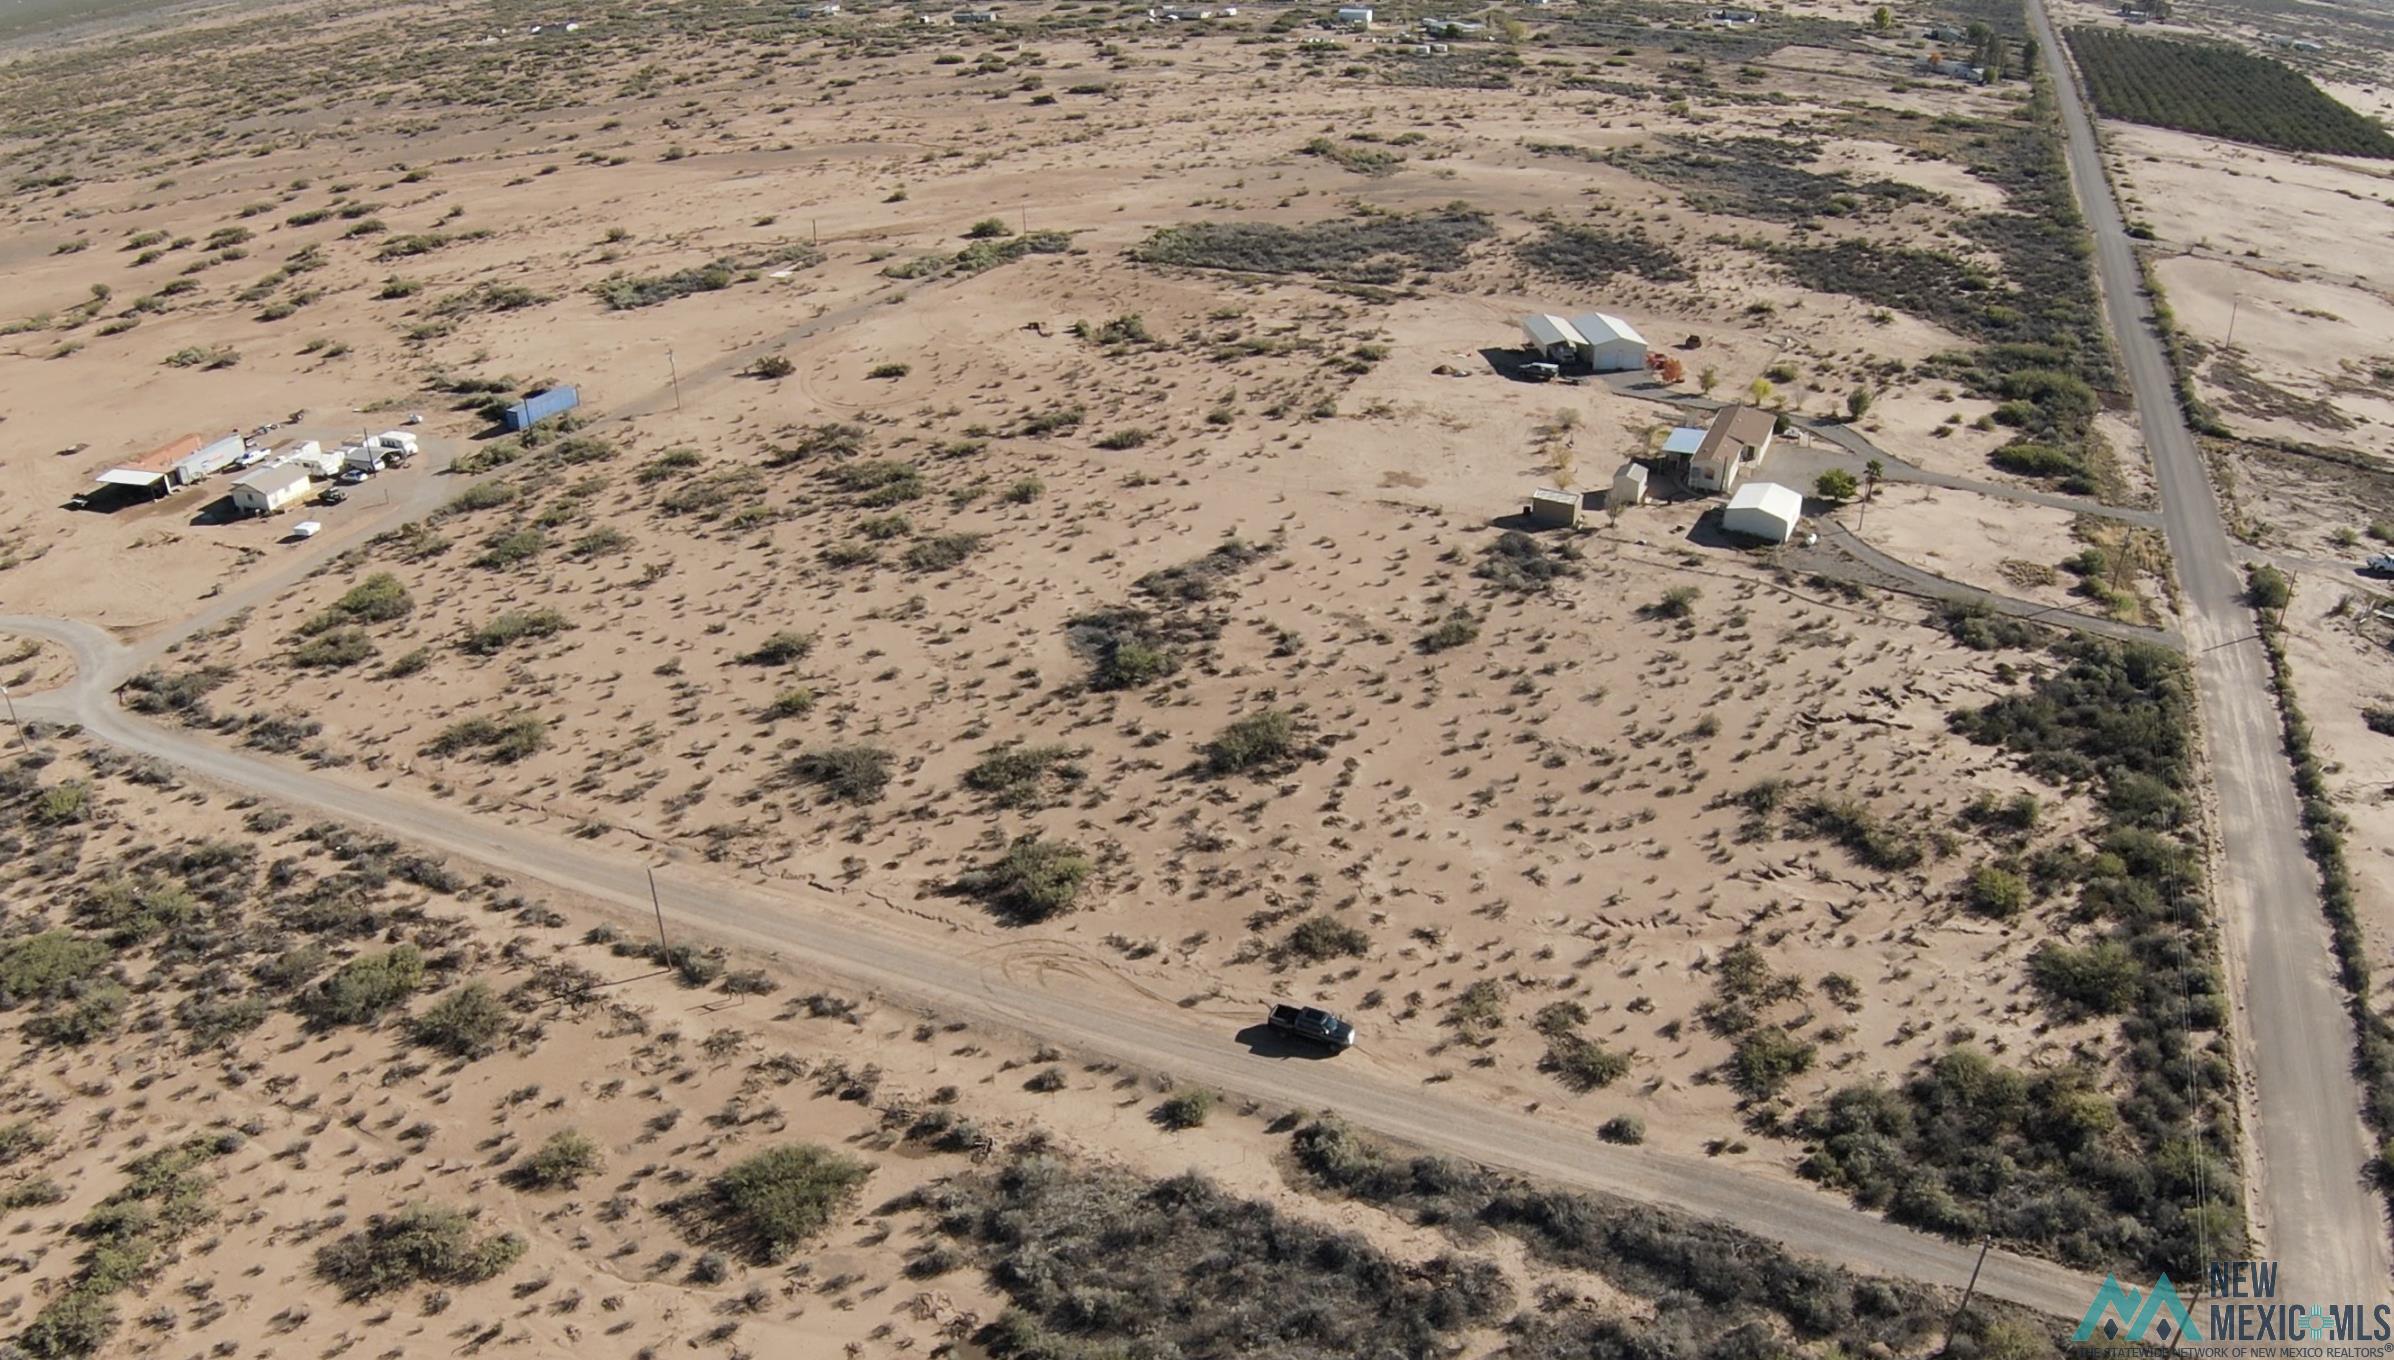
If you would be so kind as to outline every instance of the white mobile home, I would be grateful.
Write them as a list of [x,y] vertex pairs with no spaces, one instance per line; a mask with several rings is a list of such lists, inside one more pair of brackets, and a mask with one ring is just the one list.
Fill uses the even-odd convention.
[[1641,370],[1645,367],[1649,347],[1645,339],[1623,319],[1607,313],[1593,312],[1571,318],[1571,325],[1581,337],[1580,357],[1594,373]]
[[1371,7],[1353,6],[1345,6],[1338,9],[1335,16],[1336,20],[1340,25],[1355,28],[1368,29],[1373,26],[1374,12]]
[[230,497],[236,508],[245,514],[262,515],[275,513],[305,498],[312,484],[306,467],[295,460],[252,471],[233,482]]

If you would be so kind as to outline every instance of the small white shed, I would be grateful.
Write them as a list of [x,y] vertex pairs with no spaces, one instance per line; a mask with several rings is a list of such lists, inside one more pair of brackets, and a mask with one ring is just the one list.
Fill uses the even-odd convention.
[[1624,464],[1614,475],[1607,493],[1605,506],[1608,511],[1624,509],[1644,504],[1648,494],[1648,469],[1642,464],[1632,461]]
[[1373,26],[1374,12],[1370,7],[1358,6],[1342,6],[1336,12],[1336,19],[1339,24],[1350,27],[1368,29]]
[[1584,498],[1577,492],[1565,490],[1539,488],[1532,491],[1528,514],[1532,522],[1537,527],[1575,528],[1579,525]]
[[1571,326],[1582,336],[1581,357],[1595,373],[1638,370],[1645,368],[1649,347],[1647,342],[1627,321],[1611,314],[1592,312],[1571,318]]
[[244,514],[259,515],[275,513],[305,498],[312,485],[307,468],[294,460],[251,471],[233,482],[230,500]]
[[1797,491],[1782,484],[1762,482],[1748,482],[1735,491],[1723,512],[1722,527],[1727,532],[1750,536],[1774,543],[1786,543],[1794,534],[1803,514],[1803,498]]

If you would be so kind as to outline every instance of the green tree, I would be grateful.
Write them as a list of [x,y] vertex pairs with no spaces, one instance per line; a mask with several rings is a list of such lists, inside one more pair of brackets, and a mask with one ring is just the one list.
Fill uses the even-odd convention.
[[1875,10],[1871,19],[1871,27],[1874,32],[1885,33],[1893,28],[1894,20],[1891,10],[1886,6],[1882,5]]
[[1885,469],[1882,460],[1873,457],[1866,464],[1864,472],[1864,495],[1866,500],[1875,500],[1876,487],[1884,479]]
[[1853,474],[1843,469],[1833,468],[1820,474],[1814,484],[1815,494],[1822,499],[1834,501],[1844,501],[1852,498],[1860,488]]
[[1872,394],[1865,388],[1857,387],[1848,394],[1846,405],[1850,420],[1859,421],[1871,408],[1873,400]]
[[1700,390],[1707,395],[1717,386],[1720,377],[1717,367],[1707,364],[1701,371],[1699,377]]
[[1747,391],[1750,404],[1759,406],[1768,401],[1775,390],[1770,380],[1766,377],[1757,377],[1749,386]]

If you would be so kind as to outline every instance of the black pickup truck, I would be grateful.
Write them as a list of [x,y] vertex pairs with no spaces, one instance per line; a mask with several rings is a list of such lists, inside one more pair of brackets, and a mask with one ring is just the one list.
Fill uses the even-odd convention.
[[1268,1014],[1268,1023],[1271,1028],[1343,1050],[1352,1046],[1356,1040],[1356,1031],[1352,1024],[1338,1015],[1313,1007],[1301,1007],[1285,1004],[1273,1004]]

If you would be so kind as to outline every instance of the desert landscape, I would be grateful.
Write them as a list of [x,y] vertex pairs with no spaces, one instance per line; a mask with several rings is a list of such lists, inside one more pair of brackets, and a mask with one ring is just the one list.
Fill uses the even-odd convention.
[[[2069,1329],[2002,1283],[1940,1335],[1969,1273],[1883,1280],[1693,1215],[1390,1141],[1337,1110],[1238,1090],[1237,1065],[1299,1061],[1260,1021],[1274,1001],[1339,1011],[1362,1039],[1331,1062],[1462,1130],[1480,1109],[1665,1180],[1705,1177],[2074,1272],[2194,1276],[2254,1233],[2242,1004],[2218,934],[2208,784],[2162,485],[2123,385],[2027,11],[2011,4],[1510,6],[1480,11],[847,6],[302,3],[30,23],[0,63],[11,230],[0,244],[0,460],[0,681],[18,704],[1,958],[15,1257],[0,1316],[25,1355],[450,1348],[1028,1356],[1271,1354],[2050,1354]],[[2249,175],[2282,221],[2155,220],[2146,267],[2175,310],[2231,525],[2271,569],[2307,573],[2357,533],[2272,460],[2371,478],[2384,317],[2340,231],[2384,164],[2246,148],[2224,161],[2187,132],[2103,125],[2127,216]],[[271,787],[628,865],[774,907],[719,932],[661,897],[654,913],[263,792]],[[1777,544],[1745,537],[1664,441],[1755,408],[1772,437],[1741,474],[1801,503]],[[2287,668],[2343,667],[2323,742],[2366,743],[2367,674],[2316,649],[2370,647],[2368,599],[2304,587],[2285,621]],[[1137,1043],[1059,1044],[1025,1005],[1071,997],[1219,1051],[1224,1081],[1185,1081]],[[1522,318],[1604,311],[1637,327],[1642,365],[1538,381]],[[975,974],[978,996],[863,985],[803,947],[818,920]],[[2360,929],[2390,929],[2373,814],[2354,812]],[[206,744],[214,775],[117,749],[118,718]],[[2312,312],[2333,313],[2345,376],[2318,378]],[[143,459],[188,432],[239,466]],[[2357,745],[2327,796],[2375,801]]]

